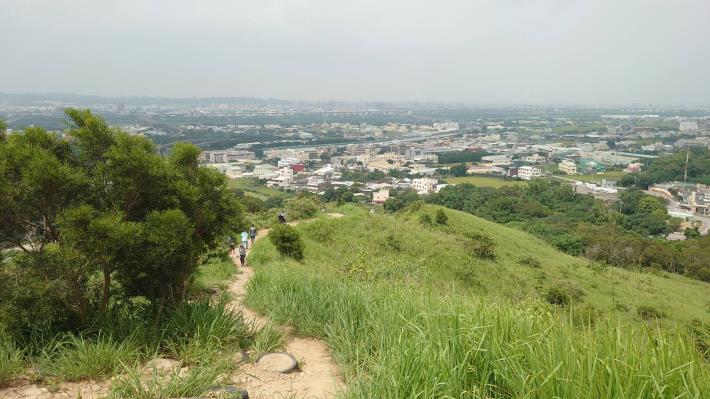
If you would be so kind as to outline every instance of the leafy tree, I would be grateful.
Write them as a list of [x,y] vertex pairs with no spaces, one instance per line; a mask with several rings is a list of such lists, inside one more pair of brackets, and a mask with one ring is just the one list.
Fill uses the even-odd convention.
[[[107,311],[115,289],[125,296],[142,296],[160,305],[173,304],[183,299],[186,286],[199,263],[200,256],[231,226],[244,224],[242,211],[233,194],[228,190],[224,176],[199,164],[199,149],[191,144],[177,143],[168,158],[161,157],[147,138],[129,135],[107,125],[104,121],[87,110],[68,109],[70,124],[66,134],[74,139],[67,142],[39,128],[29,128],[0,142],[0,243],[20,246],[26,254],[13,261],[12,273],[24,279],[23,284],[37,288],[37,293],[53,297],[24,303],[1,297],[0,308],[17,310],[17,306],[60,309],[47,303],[62,303],[66,315],[76,314],[81,323],[86,323],[91,312],[88,282],[99,274],[102,288],[100,310]],[[37,311],[38,317],[59,318]],[[50,285],[61,287],[61,294]],[[53,324],[68,326],[60,321]]]
[[465,163],[461,163],[450,168],[450,173],[452,176],[459,177],[466,176],[467,172],[467,168]]
[[285,201],[286,213],[292,219],[299,219],[312,217],[320,208],[320,201],[317,196],[309,193],[301,192],[295,197],[290,198]]

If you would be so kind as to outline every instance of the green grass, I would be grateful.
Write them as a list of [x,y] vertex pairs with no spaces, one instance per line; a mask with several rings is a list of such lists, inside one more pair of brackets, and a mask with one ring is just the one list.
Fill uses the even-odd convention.
[[135,343],[131,339],[119,342],[106,335],[99,335],[94,339],[69,334],[57,338],[46,347],[39,364],[40,374],[46,377],[58,377],[64,380],[73,381],[88,379],[99,379],[113,374],[122,368],[122,364],[133,364],[140,358],[141,354]]
[[285,196],[285,193],[276,189],[268,188],[260,184],[256,179],[250,178],[240,178],[236,179],[228,179],[227,183],[229,188],[239,189],[260,199],[265,200],[270,197],[281,196]]
[[599,183],[603,180],[613,180],[617,181],[621,179],[621,178],[628,173],[621,171],[609,171],[604,173],[596,174],[583,175],[581,174],[564,176],[572,179],[587,182],[594,182]]
[[21,374],[24,370],[24,361],[25,355],[24,350],[20,348],[8,337],[1,333],[0,334],[0,388],[13,378]]
[[266,353],[275,351],[284,348],[286,341],[286,337],[284,332],[280,328],[276,327],[272,324],[268,324],[262,328],[254,335],[254,339],[252,343],[253,357],[255,359]]
[[231,259],[211,259],[199,267],[190,287],[191,291],[203,291],[212,288],[225,288],[229,280],[237,271],[237,269]]
[[200,397],[208,393],[213,386],[224,378],[234,367],[231,363],[223,360],[201,367],[193,367],[184,373],[179,369],[167,372],[162,372],[154,369],[146,378],[141,368],[126,367],[123,374],[113,382],[110,393],[109,398],[121,399],[125,398],[142,399],[160,399],[184,397]]
[[525,185],[528,183],[524,181],[510,180],[506,180],[502,178],[493,177],[487,176],[474,176],[452,177],[447,177],[446,182],[450,184],[461,184],[465,183],[472,184],[477,186],[498,188],[504,186],[510,186],[516,184]]
[[[710,390],[710,369],[679,325],[690,318],[708,319],[707,305],[710,291],[707,284],[678,276],[645,274],[615,268],[613,280],[610,268],[590,267],[588,261],[564,255],[532,236],[457,211],[445,210],[449,218],[447,226],[422,227],[418,219],[423,212],[434,214],[436,207],[423,206],[418,210],[393,217],[351,212],[347,218],[314,222],[298,226],[306,243],[304,263],[281,259],[267,240],[262,240],[250,254],[250,262],[258,272],[248,287],[247,304],[270,315],[275,322],[293,324],[299,332],[324,338],[330,345],[348,383],[347,397],[409,398],[414,397],[499,398],[700,397]],[[547,304],[542,298],[551,287],[574,286],[581,298],[566,308]],[[491,238],[495,246],[496,260],[484,260],[473,255],[465,234]],[[636,308],[643,305],[654,306],[669,316],[657,323],[639,318]]]

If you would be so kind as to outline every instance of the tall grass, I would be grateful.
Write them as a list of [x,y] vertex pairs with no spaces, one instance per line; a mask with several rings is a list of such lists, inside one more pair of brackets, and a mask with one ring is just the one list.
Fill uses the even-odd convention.
[[24,361],[25,355],[24,350],[20,349],[10,338],[1,333],[0,334],[0,386],[6,384],[9,380],[18,375],[24,370]]
[[289,264],[277,264],[270,267],[263,267],[250,283],[247,300],[250,305],[271,315],[276,321],[293,323],[300,331],[325,338],[331,346],[349,381],[348,397],[387,398],[523,398],[702,397],[710,391],[710,370],[684,335],[652,329],[645,330],[607,322],[590,327],[579,328],[559,321],[557,316],[541,307],[536,308],[498,302],[494,304],[475,297],[440,296],[434,293],[389,285],[365,283],[342,279],[335,275],[311,276]]
[[281,349],[285,346],[286,340],[285,334],[282,330],[270,323],[267,324],[254,334],[254,338],[251,346],[253,350],[253,355],[255,359],[266,353],[275,351]]
[[122,368],[122,364],[133,364],[142,356],[136,343],[129,339],[119,342],[107,335],[101,333],[95,338],[88,338],[71,334],[66,334],[51,341],[44,350],[39,362],[39,369],[41,376],[58,377],[67,380],[96,379],[111,375]]
[[173,342],[195,341],[206,346],[210,345],[220,349],[235,345],[237,349],[248,344],[252,334],[251,328],[245,321],[242,314],[234,311],[228,306],[229,298],[225,293],[215,305],[206,300],[201,300],[183,304],[172,311],[163,326],[163,336],[166,341]]
[[196,397],[204,395],[230,371],[232,366],[224,361],[217,361],[209,365],[191,368],[187,370],[176,369],[168,372],[162,372],[154,369],[146,376],[142,369],[127,367],[123,375],[119,376],[112,385],[109,397],[119,399],[129,398],[136,399],[156,399],[186,397]]

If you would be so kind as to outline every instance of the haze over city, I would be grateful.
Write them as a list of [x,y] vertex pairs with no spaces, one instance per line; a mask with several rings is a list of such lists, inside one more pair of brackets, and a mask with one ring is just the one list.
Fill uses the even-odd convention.
[[661,1],[657,0],[596,1],[520,0],[490,1],[385,1],[338,2],[321,0],[285,2],[271,1],[88,1],[10,0],[0,5],[0,43],[4,61],[0,65],[0,92],[17,93],[67,92],[108,96],[153,96],[176,97],[238,96],[282,98],[291,100],[410,101],[459,102],[469,104],[552,104],[609,105],[642,104],[706,106],[710,103],[710,47],[706,39],[710,36],[710,2],[702,0]]

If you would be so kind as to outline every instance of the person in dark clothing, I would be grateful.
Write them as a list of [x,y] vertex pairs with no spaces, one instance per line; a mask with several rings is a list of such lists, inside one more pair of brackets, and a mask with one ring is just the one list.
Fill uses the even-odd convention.
[[254,225],[253,223],[249,229],[249,235],[252,247],[254,245],[257,234],[257,230]]
[[245,247],[244,244],[240,244],[240,245],[238,248],[238,252],[241,266],[244,267],[245,263],[245,259],[247,252]]
[[278,216],[278,219],[281,224],[285,224],[286,222],[286,217],[283,211],[281,211]]

